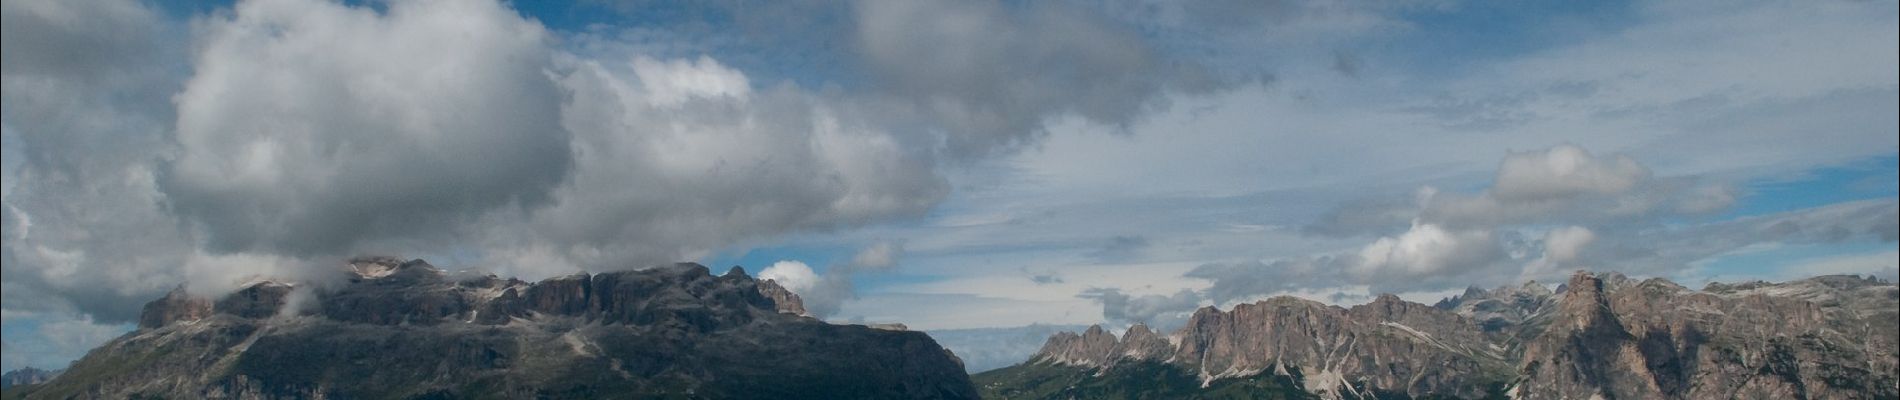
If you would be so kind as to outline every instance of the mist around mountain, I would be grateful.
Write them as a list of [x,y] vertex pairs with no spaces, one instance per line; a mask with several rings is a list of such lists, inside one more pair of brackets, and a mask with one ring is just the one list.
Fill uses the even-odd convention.
[[931,330],[926,332],[939,343],[962,359],[967,372],[974,374],[1014,365],[1036,354],[1048,337],[1059,332],[1081,332],[1089,327],[1081,325],[1063,325],[1035,324],[1018,327]]
[[532,283],[486,275],[448,273],[419,260],[372,258],[351,261],[348,282],[326,286],[291,282],[256,281],[218,299],[199,297],[181,289],[145,305],[138,330],[104,344],[51,380],[11,395],[29,399],[101,398],[244,399],[381,398],[402,399],[560,399],[637,398],[826,399],[865,398],[973,399],[978,397],[958,359],[923,333],[856,325],[833,325],[800,314],[802,307],[772,281],[757,281],[738,268],[717,277],[698,264],[681,264],[640,270],[563,276]]
[[1535,283],[1487,290],[1476,288],[1429,306],[1386,295],[1366,304],[1346,308],[1290,297],[1278,297],[1225,310],[1202,308],[1179,330],[1163,335],[1138,324],[1118,337],[1096,326],[1082,333],[1056,333],[1033,358],[1021,364],[977,374],[972,377],[987,399],[1272,398],[1366,399],[1371,398],[1659,399],[1759,398],[1899,399],[1900,292],[1892,281],[1837,275],[1787,282],[1713,283],[1698,291],[1661,279],[1633,280],[1617,273],[1578,273],[1553,291]]

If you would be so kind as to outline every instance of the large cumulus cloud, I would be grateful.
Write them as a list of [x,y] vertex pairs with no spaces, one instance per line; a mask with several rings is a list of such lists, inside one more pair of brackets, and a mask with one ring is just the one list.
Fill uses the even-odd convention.
[[205,245],[219,252],[252,251],[298,255],[334,254],[352,250],[358,243],[433,239],[494,208],[542,204],[572,165],[569,136],[560,119],[562,92],[550,76],[552,60],[547,31],[496,3],[465,1],[394,1],[383,11],[322,2],[266,0],[242,2],[228,18],[213,18],[200,29],[193,76],[177,96],[179,154],[167,164],[161,182],[172,209],[205,232]]
[[180,30],[165,23],[157,12],[132,2],[101,1],[10,1],[0,5],[0,50],[0,154],[0,258],[0,279],[6,309],[94,313],[102,320],[125,320],[135,315],[140,303],[184,277],[179,265],[186,261],[192,247],[158,206],[163,197],[154,186],[155,160],[164,155],[171,121],[169,98],[185,66],[184,49],[166,46],[167,41],[182,38]]
[[573,152],[577,165],[570,182],[553,192],[554,205],[530,212],[521,230],[492,232],[492,250],[530,255],[537,248],[547,248],[573,266],[636,265],[687,257],[742,239],[758,238],[794,230],[828,229],[923,213],[949,190],[929,158],[901,146],[893,135],[836,99],[778,84],[754,90],[744,74],[708,58],[668,61],[637,56],[619,60],[583,60],[560,82],[572,95],[562,113],[564,126],[575,134]]

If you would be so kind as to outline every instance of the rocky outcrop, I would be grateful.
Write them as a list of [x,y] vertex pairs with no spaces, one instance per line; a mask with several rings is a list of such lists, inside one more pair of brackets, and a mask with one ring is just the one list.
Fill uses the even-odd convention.
[[975,398],[975,392],[957,359],[922,333],[837,325],[784,313],[758,282],[741,273],[712,276],[703,265],[681,264],[634,271],[572,275],[531,283],[485,275],[450,274],[418,260],[360,259],[351,261],[349,282],[325,287],[259,282],[212,302],[177,291],[147,306],[147,318],[141,329],[109,342],[73,364],[69,372],[27,394],[27,398],[599,398],[604,397],[707,398]]
[[145,305],[142,310],[139,324],[140,328],[155,328],[182,321],[195,321],[211,315],[212,305],[210,299],[190,295],[182,284],[169,292],[162,298]]
[[1210,307],[1199,309],[1171,339],[1154,333],[1144,325],[1132,326],[1119,340],[1097,325],[1080,334],[1057,333],[1031,362],[1095,368],[1113,368],[1122,364],[1154,361],[1170,363],[1198,372],[1203,386],[1216,380],[1269,374],[1299,378],[1308,391],[1336,397],[1358,397],[1384,393],[1479,396],[1506,383],[1508,365],[1500,352],[1486,346],[1481,332],[1467,319],[1443,310],[1384,295],[1371,303],[1347,309],[1291,297],[1278,297],[1224,311]]
[[805,316],[810,316],[809,312],[804,307],[801,298],[796,294],[778,284],[773,280],[767,279],[758,282],[759,292],[773,301],[779,312]]
[[[1508,397],[1523,399],[1900,398],[1899,355],[1900,290],[1892,283],[1869,278],[1829,276],[1785,283],[1712,284],[1698,292],[1661,279],[1635,280],[1616,273],[1578,273],[1554,291],[1536,283],[1487,290],[1474,288],[1429,307],[1387,295],[1358,306],[1343,308],[1290,297],[1277,297],[1223,311],[1209,307],[1197,311],[1184,326],[1165,338],[1137,325],[1119,339],[1096,326],[1080,334],[1062,332],[1051,337],[1029,363],[979,375],[984,390],[994,393],[1037,393],[1033,388],[1086,388],[1106,385],[1090,379],[1127,375],[1109,372],[1120,368],[1155,369],[1155,363],[1199,374],[1202,388],[1227,390],[1283,377],[1297,389],[1324,398]],[[1053,386],[1041,380],[1010,381],[1028,376],[1081,376],[1080,381]],[[1047,367],[1092,369],[1100,372],[1077,375],[1052,374]]]
[[1467,317],[1478,323],[1483,331],[1495,333],[1517,331],[1527,322],[1552,310],[1556,301],[1555,293],[1541,283],[1531,281],[1516,287],[1500,287],[1489,290],[1471,287],[1462,294],[1441,300],[1433,306]]
[[1618,290],[1601,289],[1618,276],[1579,274],[1570,279],[1555,323],[1523,352],[1523,383],[1513,390],[1520,399],[1582,398],[1597,394],[1606,398],[1900,398],[1899,356],[1893,351],[1900,338],[1895,333],[1895,310],[1900,307],[1900,295],[1893,284],[1855,277],[1831,276],[1779,284],[1759,282],[1735,285],[1713,284],[1704,291],[1694,291],[1659,278],[1632,283]]

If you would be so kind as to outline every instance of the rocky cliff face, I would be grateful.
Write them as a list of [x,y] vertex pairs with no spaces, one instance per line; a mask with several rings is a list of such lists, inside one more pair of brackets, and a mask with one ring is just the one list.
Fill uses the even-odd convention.
[[1197,373],[1203,386],[1217,380],[1268,374],[1297,377],[1312,392],[1338,397],[1363,397],[1389,392],[1411,396],[1430,394],[1480,396],[1489,388],[1502,387],[1509,378],[1502,373],[1510,368],[1500,350],[1488,347],[1482,333],[1465,318],[1442,310],[1384,295],[1373,302],[1348,309],[1290,297],[1280,297],[1223,311],[1209,307],[1198,310],[1180,330],[1165,338],[1138,324],[1118,339],[1097,326],[1081,334],[1063,333],[1053,336],[1031,362],[1108,369],[1121,364],[1156,361],[1177,365]]
[[28,398],[604,398],[976,398],[976,393],[954,357],[924,334],[827,323],[789,313],[770,295],[771,289],[740,272],[713,277],[704,266],[683,264],[636,271],[573,275],[532,283],[486,275],[452,275],[420,261],[366,259],[353,262],[350,282],[323,288],[268,282],[255,283],[216,301],[192,298],[180,290],[148,305],[140,329],[94,350],[62,375],[26,394]]
[[[1096,326],[1081,334],[1058,333],[1026,364],[978,375],[977,380],[991,396],[1009,398],[1063,397],[1067,391],[1037,392],[1033,387],[1095,387],[1119,368],[1155,369],[1154,363],[1198,375],[1203,391],[1231,389],[1236,383],[1248,385],[1282,379],[1303,393],[1323,398],[1507,397],[1525,399],[1900,398],[1900,380],[1896,380],[1900,294],[1892,283],[1835,275],[1787,283],[1714,284],[1698,292],[1657,278],[1638,282],[1616,274],[1579,273],[1555,291],[1535,283],[1491,290],[1473,289],[1430,307],[1388,296],[1348,309],[1284,296],[1239,306],[1228,312],[1207,307],[1195,313],[1185,326],[1164,338],[1138,324],[1119,339]],[[1091,374],[1060,375],[1048,372],[1051,367],[1096,370]],[[1053,385],[1040,381],[1052,376],[1072,376],[1075,381]]]
[[1842,276],[1822,277],[1782,284],[1712,285],[1701,292],[1656,278],[1612,290],[1603,289],[1613,278],[1578,274],[1567,285],[1554,323],[1526,347],[1521,359],[1524,382],[1515,389],[1519,399],[1603,398],[1900,398],[1900,381],[1895,377],[1900,358],[1894,350],[1897,343],[1895,310],[1900,307],[1900,293],[1893,284]]
[[796,294],[778,284],[772,280],[768,279],[758,282],[759,292],[774,302],[779,312],[805,316],[811,315],[804,307],[801,298]]

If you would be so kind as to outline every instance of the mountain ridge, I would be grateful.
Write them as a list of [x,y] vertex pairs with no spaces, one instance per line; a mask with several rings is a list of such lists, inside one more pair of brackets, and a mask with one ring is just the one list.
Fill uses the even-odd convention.
[[147,305],[139,329],[98,347],[59,376],[24,394],[24,398],[590,398],[628,395],[637,398],[977,398],[957,359],[925,334],[828,323],[803,316],[794,296],[773,296],[774,284],[754,280],[738,268],[716,277],[702,265],[685,263],[638,270],[562,276],[533,283],[487,275],[453,275],[418,260],[352,259],[347,282],[327,287],[268,281],[253,282],[216,300],[192,296],[181,288]]
[[[1119,338],[1096,325],[1085,332],[1053,334],[1038,353],[1020,365],[975,375],[987,398],[1065,398],[1077,388],[1124,385],[1096,379],[1122,367],[1153,369],[1157,363],[1199,378],[1201,390],[1143,395],[1196,397],[1276,376],[1287,378],[1300,394],[1317,398],[1487,398],[1552,399],[1575,398],[1900,398],[1895,323],[1900,294],[1891,282],[1841,276],[1826,276],[1781,283],[1712,284],[1698,292],[1662,279],[1635,280],[1616,273],[1577,273],[1555,291],[1535,282],[1488,290],[1475,288],[1428,306],[1388,295],[1348,308],[1283,296],[1235,306],[1229,311],[1203,306],[1180,329],[1161,337],[1139,323]],[[1063,369],[1097,372],[1070,374]],[[1138,391],[1119,398],[1143,397]]]

